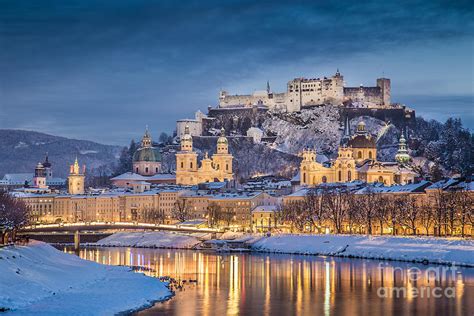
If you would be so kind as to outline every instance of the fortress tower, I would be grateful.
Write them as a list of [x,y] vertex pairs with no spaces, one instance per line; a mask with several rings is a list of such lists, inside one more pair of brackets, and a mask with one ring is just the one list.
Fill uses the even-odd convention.
[[390,106],[391,104],[391,86],[390,79],[386,78],[378,78],[377,81],[377,87],[379,87],[381,91],[382,99],[382,105],[386,106]]
[[76,158],[74,164],[70,166],[70,173],[68,177],[68,193],[73,195],[78,194],[84,194],[85,192],[84,188],[85,186],[85,165],[83,166],[82,171],[82,173],[76,156]]

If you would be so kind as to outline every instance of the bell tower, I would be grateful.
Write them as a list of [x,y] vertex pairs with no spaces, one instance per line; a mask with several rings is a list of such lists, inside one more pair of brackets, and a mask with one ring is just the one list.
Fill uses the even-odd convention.
[[216,171],[217,177],[219,181],[232,180],[233,178],[233,171],[232,167],[233,155],[229,154],[228,147],[228,140],[225,135],[225,131],[223,127],[221,130],[221,134],[217,141],[217,153],[213,155],[213,164]]
[[84,164],[81,171],[81,169],[79,165],[77,157],[76,158],[74,164],[70,166],[70,173],[68,177],[68,193],[73,195],[78,194],[84,194],[85,192],[84,188],[85,184],[85,166]]
[[176,153],[176,184],[190,185],[197,184],[199,180],[198,178],[197,153],[193,151],[193,141],[189,131],[189,126],[186,125],[185,132],[180,141],[181,150]]

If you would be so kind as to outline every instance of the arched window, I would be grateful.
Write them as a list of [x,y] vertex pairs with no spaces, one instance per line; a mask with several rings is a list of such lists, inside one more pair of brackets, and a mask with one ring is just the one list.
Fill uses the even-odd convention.
[[351,176],[351,172],[349,169],[348,174],[348,181],[352,181]]
[[384,183],[384,180],[382,176],[379,176],[378,182],[383,183]]
[[230,170],[229,169],[229,165],[227,163],[226,165],[226,171]]
[[342,172],[340,169],[338,172],[338,181],[342,181]]
[[184,168],[184,162],[181,162],[181,168]]
[[306,183],[306,175],[307,174],[303,173],[303,183]]
[[149,172],[149,168],[147,166],[145,169],[145,173],[148,173]]
[[369,159],[372,159],[372,151],[369,151]]
[[138,173],[139,168],[137,166],[136,169],[136,173]]
[[362,153],[360,150],[358,153],[358,159],[361,159],[362,157]]
[[158,173],[158,168],[155,168],[155,172]]
[[193,166],[193,163],[191,161],[190,163],[190,167],[192,170]]
[[322,177],[322,182],[325,183],[327,182],[327,177],[325,176]]

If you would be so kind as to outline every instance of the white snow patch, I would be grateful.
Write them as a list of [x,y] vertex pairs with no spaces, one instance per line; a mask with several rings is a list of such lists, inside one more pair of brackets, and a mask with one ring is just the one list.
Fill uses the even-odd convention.
[[201,242],[196,237],[187,235],[167,232],[119,232],[98,241],[93,245],[102,246],[113,246],[136,247],[159,248],[169,248],[190,249]]
[[350,256],[368,258],[410,261],[426,261],[430,263],[441,263],[445,264],[452,263],[458,265],[474,266],[474,241],[465,239],[447,238],[413,237],[373,236],[339,235],[289,235],[277,235],[269,237],[263,237],[252,244],[252,250],[271,252],[323,255]]
[[100,153],[98,151],[92,150],[81,150],[79,151],[81,155],[94,154]]
[[8,246],[0,249],[0,307],[10,309],[20,315],[93,315],[113,315],[120,312],[134,310],[151,305],[155,301],[167,299],[171,293],[164,283],[155,278],[133,272],[129,267],[108,266],[81,259],[76,256],[62,252],[45,243],[34,241],[27,246]]
[[14,147],[15,149],[26,148],[30,146],[24,142],[21,141]]

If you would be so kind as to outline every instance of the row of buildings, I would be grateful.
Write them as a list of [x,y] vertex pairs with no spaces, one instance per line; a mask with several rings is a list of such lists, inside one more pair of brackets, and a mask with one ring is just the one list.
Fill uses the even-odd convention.
[[[270,188],[264,187],[259,191],[230,190],[218,183],[212,183],[216,185],[187,187],[164,185],[139,193],[117,189],[82,195],[51,193],[12,192],[15,197],[25,202],[30,211],[32,221],[38,223],[108,222],[144,222],[160,224],[176,224],[185,219],[206,225],[217,224],[217,226],[242,231],[290,231],[292,224],[281,219],[279,212],[295,203],[307,203],[308,197],[318,190],[343,188],[356,195],[372,193],[396,198],[402,196],[414,197],[417,202],[430,205],[439,198],[438,193],[461,190],[469,194],[471,208],[474,195],[474,187],[472,183],[454,179],[433,184],[426,181],[404,185],[384,186],[380,184],[369,184],[359,181],[342,184],[324,184],[318,187],[304,187],[292,193],[283,195],[275,195]],[[319,232],[332,233],[336,232],[331,220],[327,217],[316,230]],[[379,225],[374,216],[372,234],[392,234],[391,228]],[[350,228],[348,223],[343,222],[345,232],[356,232],[363,233],[363,225],[356,229]],[[472,235],[472,227],[467,219],[462,235]],[[395,234],[411,234],[412,232],[400,225]],[[417,229],[417,234],[426,234],[425,229],[420,222]],[[429,235],[435,232],[434,217],[429,230]],[[222,215],[217,222],[212,218],[217,212]],[[456,234],[460,234],[461,229],[456,224]]]

